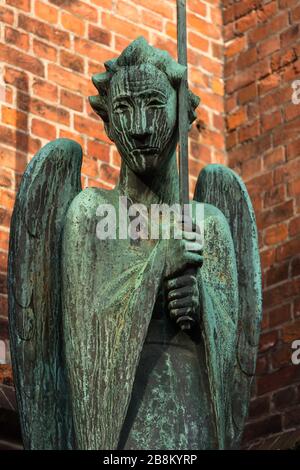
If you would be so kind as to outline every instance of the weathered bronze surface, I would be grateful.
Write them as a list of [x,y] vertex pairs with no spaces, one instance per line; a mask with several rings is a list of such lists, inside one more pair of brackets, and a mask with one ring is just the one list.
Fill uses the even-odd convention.
[[[178,89],[186,71],[165,52],[151,47],[143,38],[138,38],[119,57],[106,63],[106,72],[92,77],[99,95],[90,98],[90,104],[103,120],[107,134],[115,143],[122,158],[119,182],[114,190],[94,188],[81,190],[80,173],[82,154],[80,146],[71,140],[59,139],[48,144],[34,157],[25,171],[15,205],[11,228],[9,263],[9,308],[13,366],[24,444],[27,449],[219,449],[238,448],[247,412],[251,383],[254,371],[261,316],[261,281],[256,226],[252,206],[244,184],[230,169],[220,165],[208,165],[199,175],[192,207],[194,213],[200,203],[204,203],[204,246],[200,248],[194,225],[183,239],[100,239],[96,236],[99,204],[108,204],[119,212],[120,196],[125,197],[129,207],[140,202],[149,210],[152,204],[172,204],[180,201],[175,149],[178,139]],[[189,121],[193,122],[198,99],[189,91]],[[188,316],[194,319],[189,333],[180,329],[178,320]]]

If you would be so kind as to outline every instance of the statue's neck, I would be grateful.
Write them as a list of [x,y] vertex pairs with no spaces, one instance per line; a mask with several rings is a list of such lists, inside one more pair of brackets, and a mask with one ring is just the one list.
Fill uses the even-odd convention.
[[122,161],[119,181],[117,188],[122,195],[126,195],[134,204],[139,203],[148,206],[152,204],[158,204],[163,203],[171,205],[179,202],[179,184],[176,160],[176,154],[174,153],[170,159],[159,170],[159,172],[145,175],[137,175]]

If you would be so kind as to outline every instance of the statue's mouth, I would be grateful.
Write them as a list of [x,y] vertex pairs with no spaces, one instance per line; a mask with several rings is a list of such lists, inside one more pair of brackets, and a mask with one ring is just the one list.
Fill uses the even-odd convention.
[[148,154],[150,155],[158,152],[159,150],[159,148],[157,147],[150,147],[147,146],[143,147],[138,147],[132,150],[132,153],[139,153]]

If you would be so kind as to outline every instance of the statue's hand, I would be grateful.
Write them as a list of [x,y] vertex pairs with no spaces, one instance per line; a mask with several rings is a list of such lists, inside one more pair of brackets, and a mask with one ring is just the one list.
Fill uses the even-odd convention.
[[165,276],[167,280],[167,294],[168,306],[170,317],[180,325],[181,329],[190,329],[193,323],[199,323],[200,317],[200,308],[199,291],[197,279],[197,270],[201,267],[203,262],[202,249],[202,241],[199,227],[190,222],[185,225],[181,222],[176,225],[175,233],[179,234],[179,239],[174,239],[168,240],[167,249]]
[[194,324],[198,324],[200,320],[200,304],[198,283],[196,275],[196,270],[191,269],[186,272],[188,273],[167,281],[167,297],[170,316],[176,323],[180,324],[184,317],[188,317],[192,319]]
[[202,249],[202,240],[199,227],[193,223],[186,223],[184,226],[182,221],[175,223],[174,233],[178,238],[171,238],[166,241],[166,254],[165,271],[164,275],[167,280],[183,274],[191,267],[194,271],[201,267],[203,262]]

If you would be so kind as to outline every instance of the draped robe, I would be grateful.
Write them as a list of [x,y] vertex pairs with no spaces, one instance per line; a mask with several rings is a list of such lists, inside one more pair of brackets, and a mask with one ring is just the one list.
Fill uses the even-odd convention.
[[132,243],[128,240],[100,240],[96,237],[97,211],[99,204],[112,204],[118,212],[119,191],[90,188],[78,194],[69,208],[64,227],[62,261],[63,284],[62,289],[65,354],[72,401],[73,416],[77,449],[203,449],[224,448],[232,435],[231,409],[233,368],[235,364],[238,312],[238,289],[235,253],[228,224],[222,213],[214,207],[205,203],[204,218],[204,263],[197,276],[200,295],[200,323],[190,335],[180,331],[169,317],[164,294],[165,249],[161,240],[142,240],[138,243]]

